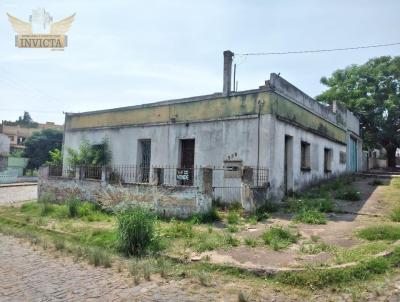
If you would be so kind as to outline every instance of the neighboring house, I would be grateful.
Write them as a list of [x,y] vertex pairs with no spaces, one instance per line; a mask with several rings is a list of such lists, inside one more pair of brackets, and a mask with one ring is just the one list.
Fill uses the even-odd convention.
[[[121,108],[81,113],[67,113],[65,117],[64,151],[68,148],[77,149],[83,140],[87,139],[91,144],[100,144],[104,137],[108,138],[112,154],[112,165],[136,165],[140,167],[167,167],[192,168],[198,166],[223,166],[226,172],[213,177],[213,188],[222,188],[240,185],[241,168],[247,166],[268,168],[269,198],[279,199],[289,192],[299,190],[314,182],[347,172],[353,172],[361,170],[362,146],[359,130],[359,121],[349,110],[334,106],[324,106],[313,99],[278,75],[273,73],[263,86],[256,89],[236,92],[231,90],[232,51],[225,51],[224,56],[224,83],[223,92],[214,94]],[[155,173],[155,169],[149,169],[150,173]]]
[[7,135],[0,133],[0,156],[8,155],[10,151],[10,139]]
[[24,127],[20,125],[11,125],[4,121],[0,126],[0,133],[8,136],[10,140],[10,152],[17,150],[25,148],[24,144],[25,140],[31,136],[34,132],[39,131],[43,129],[54,129],[63,130],[63,125],[57,125],[52,122],[47,122],[44,124],[38,124],[37,127]]

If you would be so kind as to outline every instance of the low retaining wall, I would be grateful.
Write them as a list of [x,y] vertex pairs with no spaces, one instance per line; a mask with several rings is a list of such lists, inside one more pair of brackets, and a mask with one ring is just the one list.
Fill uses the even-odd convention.
[[[206,213],[212,208],[212,199],[207,183],[199,187],[187,186],[169,186],[149,184],[114,185],[99,181],[89,180],[70,179],[59,177],[49,178],[47,166],[40,169],[40,175],[38,183],[38,197],[39,199],[45,196],[54,202],[61,202],[71,198],[78,198],[81,200],[90,201],[99,203],[106,207],[117,209],[137,205],[148,207],[163,216],[185,218],[197,213]],[[205,181],[209,177],[204,177]]]

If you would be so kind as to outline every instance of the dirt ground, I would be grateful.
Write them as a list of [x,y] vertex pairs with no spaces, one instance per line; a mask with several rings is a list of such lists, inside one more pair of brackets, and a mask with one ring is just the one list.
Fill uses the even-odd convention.
[[296,267],[303,266],[305,263],[310,264],[324,263],[330,260],[331,256],[327,253],[321,253],[314,255],[306,255],[299,253],[300,246],[304,241],[308,240],[313,236],[319,236],[324,243],[345,248],[350,248],[362,243],[359,239],[355,237],[355,232],[364,227],[382,222],[386,219],[384,215],[387,214],[388,208],[384,202],[384,195],[385,186],[389,184],[389,180],[384,180],[381,186],[370,186],[371,178],[360,178],[351,184],[356,189],[361,192],[361,201],[345,201],[335,200],[336,206],[336,211],[327,215],[328,220],[326,224],[320,225],[312,225],[299,223],[295,225],[291,220],[291,215],[283,213],[278,213],[274,215],[264,223],[259,223],[255,225],[248,225],[245,230],[236,234],[242,238],[259,236],[269,227],[278,225],[288,227],[297,232],[301,235],[301,240],[287,249],[279,252],[263,247],[251,247],[241,246],[226,250],[222,249],[204,253],[199,256],[209,258],[214,263],[235,265],[240,267],[272,269]]

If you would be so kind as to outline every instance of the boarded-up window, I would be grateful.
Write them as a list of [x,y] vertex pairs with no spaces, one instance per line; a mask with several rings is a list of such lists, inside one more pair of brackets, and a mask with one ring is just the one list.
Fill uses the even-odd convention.
[[346,164],[346,152],[342,151],[341,150],[339,154],[340,156],[340,163],[342,164]]
[[310,159],[310,144],[306,142],[302,141],[301,144],[301,170],[305,171],[309,171],[311,170]]
[[241,175],[242,161],[224,161],[224,178],[241,178]]
[[331,172],[332,170],[332,149],[326,148],[324,148],[324,171],[327,172]]

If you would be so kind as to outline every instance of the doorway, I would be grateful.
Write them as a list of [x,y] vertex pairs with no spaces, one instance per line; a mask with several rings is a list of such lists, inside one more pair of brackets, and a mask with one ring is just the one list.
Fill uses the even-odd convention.
[[180,142],[180,167],[182,171],[180,172],[187,176],[188,177],[183,177],[180,181],[181,186],[182,185],[193,185],[194,167],[195,144],[195,140],[193,139],[182,139]]
[[288,135],[285,135],[284,154],[284,193],[287,194],[293,191],[293,137]]
[[140,139],[138,145],[138,181],[141,182],[149,182],[150,173],[151,153],[151,140],[149,139]]

